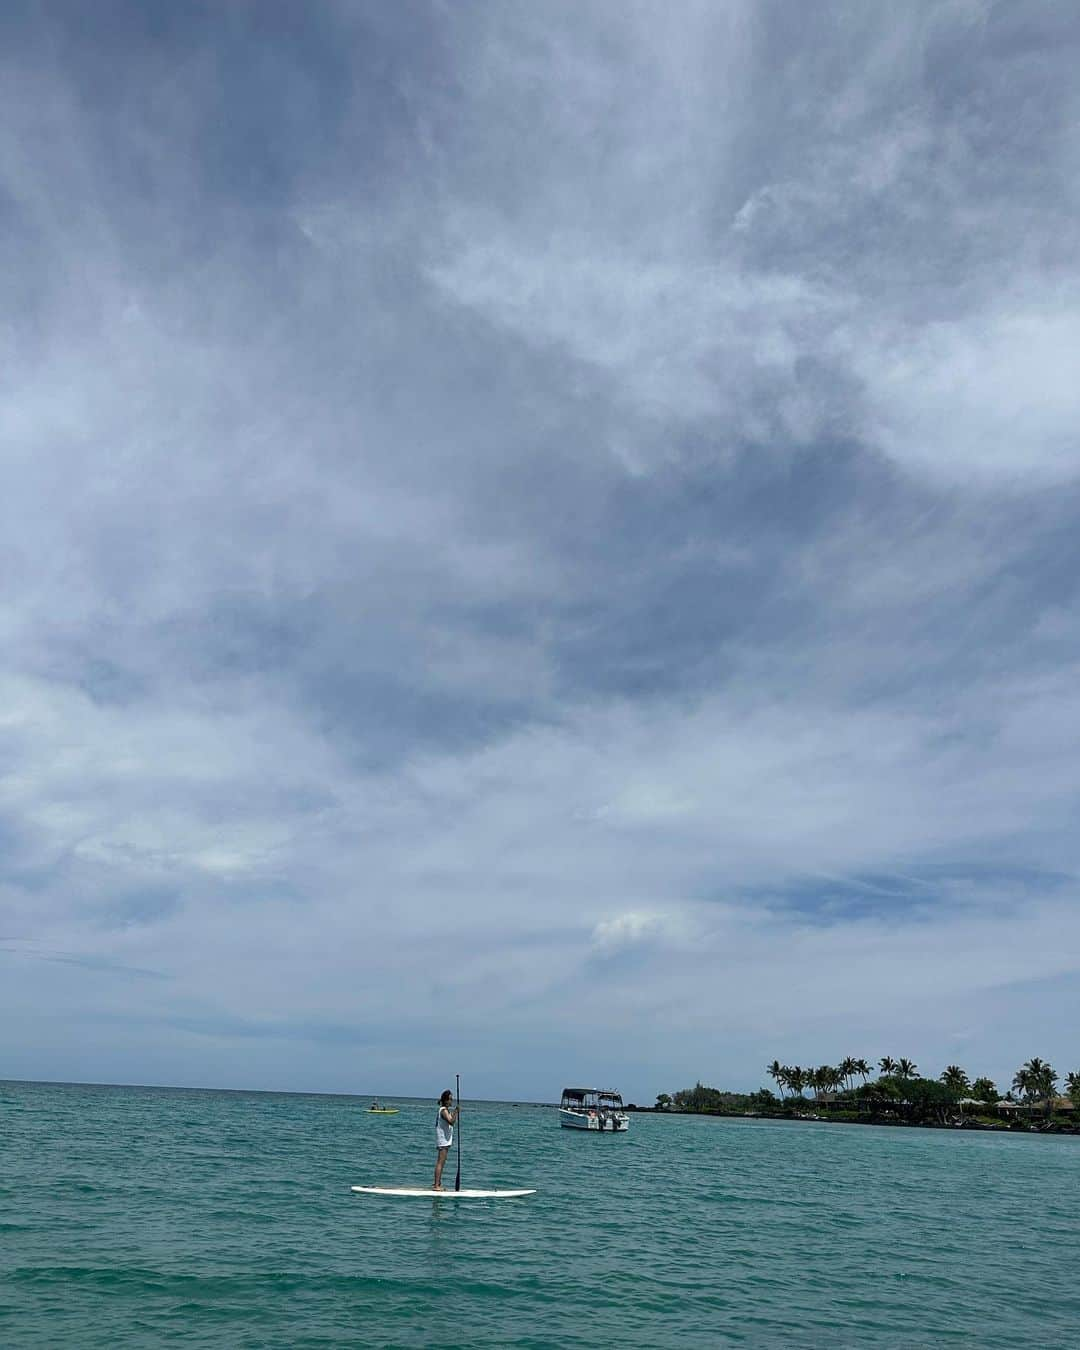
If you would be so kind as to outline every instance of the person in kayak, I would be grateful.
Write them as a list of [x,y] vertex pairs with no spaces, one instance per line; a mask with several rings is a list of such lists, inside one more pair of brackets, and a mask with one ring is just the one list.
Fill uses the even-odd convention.
[[460,1110],[453,1105],[453,1093],[448,1089],[441,1094],[436,1121],[436,1147],[437,1151],[433,1186],[433,1190],[444,1190],[441,1181],[444,1165],[449,1151],[453,1144],[453,1131]]

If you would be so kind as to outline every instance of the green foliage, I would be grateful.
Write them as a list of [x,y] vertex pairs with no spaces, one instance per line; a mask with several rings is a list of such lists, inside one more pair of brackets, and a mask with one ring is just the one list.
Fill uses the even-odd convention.
[[902,1100],[904,1094],[902,1081],[893,1075],[887,1075],[858,1089],[855,1094],[856,1098],[868,1103],[881,1102],[896,1102]]
[[[938,1080],[921,1077],[911,1060],[882,1057],[881,1066],[890,1069],[875,1081],[852,1087],[856,1075],[868,1079],[871,1069],[868,1061],[848,1056],[836,1066],[825,1065],[809,1068],[783,1065],[776,1059],[765,1069],[781,1091],[780,1099],[766,1087],[752,1094],[726,1092],[698,1083],[673,1095],[658,1093],[657,1108],[722,1115],[758,1114],[787,1117],[805,1115],[809,1106],[829,1119],[918,1124],[961,1124],[971,1122],[972,1115],[965,1118],[959,1102],[970,1096],[992,1108],[1000,1098],[997,1087],[989,1077],[980,1077],[971,1082],[962,1066],[948,1064]],[[1058,1076],[1051,1065],[1035,1057],[1021,1067],[1013,1081],[1013,1088],[1028,1104],[1045,1103],[1047,1118],[1044,1128],[1055,1128],[1050,1120]],[[1080,1111],[1080,1070],[1066,1075],[1066,1091]],[[995,1123],[993,1112],[987,1119],[980,1110],[974,1113],[985,1124]],[[815,1091],[819,1097],[811,1103],[803,1094],[807,1087]],[[1008,1128],[1008,1123],[998,1119],[999,1128]]]
[[1018,1070],[1011,1087],[1030,1103],[1040,1100],[1045,1102],[1048,1116],[1051,1112],[1058,1079],[1057,1073],[1049,1064],[1037,1057],[1033,1057]]
[[966,1093],[970,1089],[970,1085],[967,1074],[959,1065],[949,1065],[940,1076],[940,1082],[947,1087],[960,1094]]
[[905,1098],[913,1109],[916,1116],[946,1118],[950,1108],[954,1108],[959,1100],[961,1093],[955,1089],[934,1080],[916,1077],[905,1081],[904,1086]]
[[916,1123],[924,1122],[942,1123],[956,1106],[962,1093],[940,1082],[919,1077],[905,1078],[897,1072],[858,1089],[852,1096],[872,1113],[880,1112]]
[[670,1100],[672,1108],[680,1112],[726,1115],[741,1115],[749,1111],[767,1114],[781,1114],[786,1106],[767,1088],[752,1094],[743,1094],[723,1091],[708,1087],[698,1082],[694,1087],[676,1092]]
[[680,1090],[674,1094],[673,1104],[677,1110],[688,1112],[702,1112],[719,1111],[723,1106],[725,1094],[713,1088],[705,1086],[699,1082],[692,1088]]

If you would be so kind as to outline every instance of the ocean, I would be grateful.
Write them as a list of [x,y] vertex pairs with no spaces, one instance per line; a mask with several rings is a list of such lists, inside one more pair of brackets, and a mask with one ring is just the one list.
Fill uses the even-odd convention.
[[452,1201],[355,1195],[349,1185],[430,1183],[435,1102],[397,1101],[398,1116],[367,1115],[370,1098],[7,1082],[0,1084],[0,1346],[9,1347],[547,1346],[762,1347],[1080,1346],[1080,1139],[637,1114],[626,1136],[561,1131],[555,1111],[534,1106],[465,1102],[462,1120],[463,1186],[537,1187],[537,1195],[516,1201]]

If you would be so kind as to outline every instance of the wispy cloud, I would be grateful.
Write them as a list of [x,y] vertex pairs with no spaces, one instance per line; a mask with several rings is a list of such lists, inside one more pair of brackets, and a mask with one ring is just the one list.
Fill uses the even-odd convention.
[[1076,902],[1077,574],[1072,559],[1080,492],[1076,432],[1076,21],[969,0],[910,6],[885,20],[826,4],[811,19],[764,0],[726,5],[324,8],[295,23],[191,9],[150,24],[141,5],[112,7],[89,45],[76,13],[12,12],[0,60],[0,438],[5,446],[0,511],[0,908],[4,933],[0,1073],[424,1091],[453,1058],[484,1091],[534,1095],[611,1073],[638,1099],[696,1077],[755,1085],[768,1058],[906,1052],[933,1068],[963,1029],[973,1067],[1004,1075],[1017,1054],[1062,1058],[1080,988]]

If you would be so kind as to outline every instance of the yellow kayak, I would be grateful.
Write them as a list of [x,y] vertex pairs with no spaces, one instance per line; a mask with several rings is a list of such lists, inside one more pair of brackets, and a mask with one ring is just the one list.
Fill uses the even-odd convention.
[[368,1108],[368,1113],[375,1114],[397,1114],[399,1113],[397,1108]]

